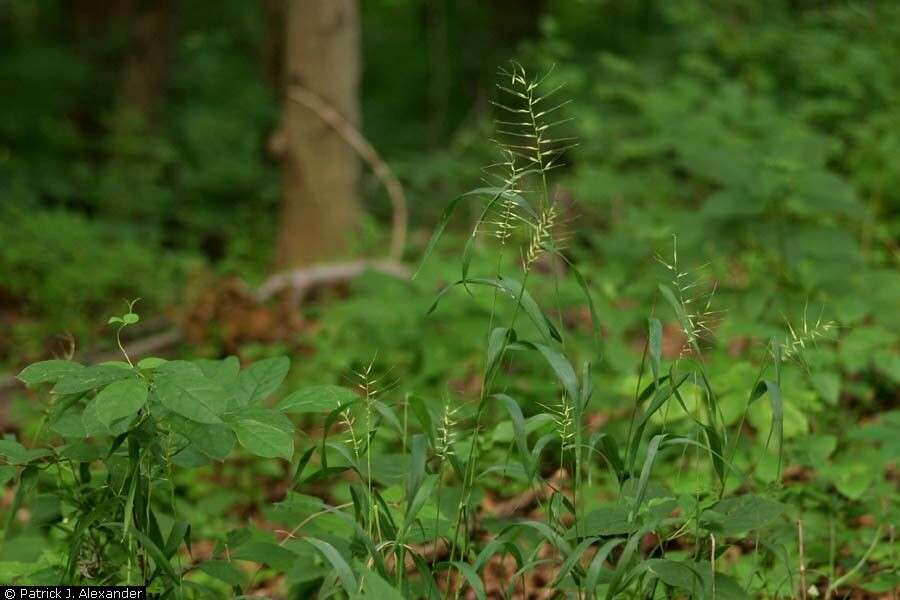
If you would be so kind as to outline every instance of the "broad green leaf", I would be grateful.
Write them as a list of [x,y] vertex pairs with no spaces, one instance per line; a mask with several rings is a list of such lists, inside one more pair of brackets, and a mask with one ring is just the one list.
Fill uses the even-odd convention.
[[75,370],[59,378],[52,391],[58,394],[74,394],[87,392],[107,385],[113,382],[134,377],[135,373],[131,370],[109,365],[97,365]]
[[157,395],[163,406],[187,418],[200,423],[222,424],[221,416],[229,406],[228,394],[219,384],[206,378],[197,366],[184,363],[174,368],[174,361],[160,367],[156,381]]
[[714,576],[715,588],[712,587],[713,579],[712,575],[706,565],[697,565],[697,570],[704,579],[707,598],[715,598],[715,600],[751,600],[751,595],[734,579],[722,573],[716,572]]
[[257,408],[251,408],[235,415],[229,415],[228,422],[242,446],[252,453],[265,458],[283,458],[289,461],[293,454],[293,424],[282,414],[276,410]]
[[16,466],[6,465],[4,466],[0,466],[0,487],[4,486],[16,476],[17,470]]
[[89,437],[89,433],[86,428],[83,419],[82,411],[80,406],[75,406],[59,413],[49,421],[49,428],[55,432],[66,438],[82,438]]
[[199,564],[199,570],[211,576],[232,586],[241,586],[244,582],[244,574],[229,561],[217,560],[209,560]]
[[0,457],[4,457],[10,465],[23,465],[52,454],[49,450],[43,449],[27,449],[16,441],[8,439],[0,439]]
[[104,445],[93,445],[83,441],[77,441],[59,449],[59,454],[64,457],[72,461],[89,463],[105,457],[108,452],[108,448]]
[[237,381],[237,389],[235,396],[239,407],[247,406],[261,401],[274,392],[281,384],[285,378],[290,368],[290,360],[284,356],[260,360],[254,363],[239,373]]
[[679,588],[691,591],[693,596],[699,596],[704,588],[704,582],[700,575],[696,572],[691,564],[665,559],[650,559],[643,564],[644,568],[657,577],[667,586]]
[[117,420],[135,415],[147,403],[148,393],[147,383],[140,379],[127,379],[114,382],[103,388],[87,406],[84,411],[91,411],[98,421],[108,428]]
[[240,545],[237,549],[231,553],[232,560],[238,560],[249,561],[267,565],[279,571],[285,571],[289,570],[297,559],[297,554],[280,545],[271,542],[253,541]]
[[17,378],[28,386],[32,386],[43,383],[54,383],[63,377],[74,373],[84,368],[81,364],[72,361],[62,360],[50,360],[32,364],[25,368],[18,374]]
[[137,364],[137,368],[144,370],[153,370],[164,364],[168,362],[167,360],[162,358],[156,357],[147,357],[140,360]]
[[203,424],[183,417],[175,413],[170,413],[165,417],[165,421],[173,431],[182,436],[191,443],[191,447],[212,459],[222,461],[228,457],[235,445],[235,435],[231,429],[225,425]]
[[[632,533],[637,529],[637,525],[629,520],[629,510],[623,506],[616,504],[611,504],[592,511],[585,516],[583,522],[578,528],[578,533],[587,536],[601,536],[618,535]],[[574,537],[577,528],[571,527],[568,533],[568,537]]]
[[702,526],[723,535],[735,535],[764,527],[779,517],[784,511],[785,507],[779,502],[755,495],[743,495],[724,499],[715,504],[712,509],[703,513],[700,520]]
[[299,414],[306,413],[329,413],[344,404],[357,400],[359,396],[351,390],[340,386],[326,384],[308,387],[295,391],[282,400],[275,409],[283,412]]
[[870,486],[878,477],[878,473],[873,467],[874,459],[866,460],[861,457],[850,455],[848,456],[841,456],[833,463],[820,467],[820,474],[825,480],[830,481],[841,494],[852,500],[860,500]]
[[193,365],[197,366],[208,379],[215,381],[226,387],[232,386],[237,379],[240,371],[240,360],[235,356],[229,356],[221,360],[205,359],[201,359],[192,361]]

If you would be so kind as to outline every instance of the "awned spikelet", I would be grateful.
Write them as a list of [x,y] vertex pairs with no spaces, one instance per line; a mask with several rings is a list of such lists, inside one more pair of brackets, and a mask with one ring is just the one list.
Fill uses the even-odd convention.
[[526,161],[530,168],[537,169],[542,175],[551,169],[559,166],[562,154],[567,150],[577,145],[577,139],[572,137],[554,137],[553,132],[555,128],[572,120],[571,118],[556,118],[560,109],[570,101],[553,104],[547,101],[563,88],[559,85],[547,92],[541,92],[542,85],[553,69],[539,79],[530,79],[521,65],[514,62],[509,70],[501,69],[500,74],[503,83],[498,84],[497,88],[509,97],[509,101],[493,101],[492,103],[507,114],[507,118],[496,121],[498,134],[505,139],[504,145],[510,152]]
[[530,240],[524,256],[523,267],[526,272],[530,270],[532,266],[541,256],[544,252],[547,246],[554,244],[554,227],[557,217],[556,209],[554,205],[550,205],[541,213],[536,223],[532,224]]
[[788,334],[781,346],[781,357],[783,361],[796,360],[804,364],[803,355],[805,350],[821,341],[831,339],[831,335],[838,327],[834,321],[825,321],[821,311],[815,322],[811,322],[808,316],[808,304],[804,308],[801,324],[795,328],[789,320],[785,319],[788,329]]
[[715,336],[714,327],[721,320],[723,311],[712,310],[712,303],[717,290],[717,281],[710,287],[703,278],[689,271],[681,269],[678,262],[677,237],[673,236],[673,250],[671,263],[658,255],[655,259],[670,272],[670,285],[673,292],[679,324],[684,340],[681,351],[682,355],[698,351],[701,340],[710,340]]
[[564,448],[572,444],[575,439],[575,431],[576,425],[574,421],[574,408],[572,404],[572,400],[563,394],[557,404],[551,404],[539,403],[541,407],[548,411],[553,417],[557,432]]
[[[502,81],[497,88],[507,96],[506,100],[493,103],[508,116],[496,122],[499,139],[495,141],[500,145],[511,169],[511,179],[518,194],[527,194],[523,181],[527,177],[536,181],[537,209],[532,215],[522,215],[511,200],[506,200],[498,222],[498,238],[505,244],[516,221],[525,225],[528,231],[528,241],[522,252],[523,271],[528,272],[549,246],[558,248],[560,242],[556,230],[559,214],[547,186],[547,172],[562,165],[562,157],[565,151],[577,145],[575,137],[554,137],[554,129],[572,119],[566,118],[551,120],[567,102],[552,104],[548,100],[563,87],[559,86],[542,93],[542,85],[552,70],[538,80],[529,78],[521,64],[513,63],[510,69],[500,71]],[[525,163],[525,169],[516,165],[520,162]]]
[[500,243],[504,247],[523,221],[521,214],[521,208],[516,200],[516,196],[520,197],[527,192],[522,187],[525,171],[519,167],[517,157],[508,149],[498,142],[502,161],[485,168],[486,176],[484,182],[503,190],[497,203],[499,206],[493,211],[492,220],[484,222],[493,227],[491,233]]
[[443,462],[454,453],[453,447],[457,439],[457,434],[456,430],[457,422],[455,417],[460,407],[452,407],[449,401],[445,401],[442,408],[440,421],[437,428],[437,433],[436,454],[440,461]]

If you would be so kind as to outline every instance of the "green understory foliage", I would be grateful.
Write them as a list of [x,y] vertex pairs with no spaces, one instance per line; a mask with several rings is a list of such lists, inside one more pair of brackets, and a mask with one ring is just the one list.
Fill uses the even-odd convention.
[[[344,386],[304,373],[305,385],[268,403],[290,371],[287,357],[267,357],[242,369],[239,359],[131,360],[85,366],[69,360],[38,361],[18,374],[28,387],[45,389],[44,418],[29,447],[9,438],[0,442],[4,478],[17,482],[0,552],[2,577],[32,583],[144,583],[167,598],[241,597],[274,580],[278,597],[401,598],[521,597],[538,584],[568,598],[721,598],[835,596],[860,583],[883,591],[897,585],[897,489],[889,474],[897,454],[895,410],[843,437],[810,432],[803,402],[818,402],[821,364],[810,358],[845,334],[836,323],[807,310],[741,358],[715,350],[726,319],[716,285],[685,265],[678,243],[657,259],[659,270],[640,328],[640,348],[627,379],[607,357],[629,355],[618,338],[606,334],[617,315],[598,303],[576,252],[565,249],[566,240],[579,235],[579,223],[569,220],[553,177],[579,142],[568,135],[570,113],[552,71],[534,80],[516,63],[500,74],[497,96],[496,162],[486,170],[485,185],[454,199],[443,211],[418,273],[427,279],[437,245],[455,212],[468,205],[476,215],[448,284],[426,299],[417,317],[424,333],[467,338],[480,352],[446,358],[443,372],[433,365],[408,382],[401,375],[428,361],[429,346],[394,370],[396,350],[378,355],[379,330],[344,356]],[[263,504],[264,525],[222,527],[227,509],[244,503]],[[126,314],[110,319],[120,348],[121,331],[139,322],[131,303]],[[507,513],[489,507],[506,498],[520,499],[521,506]],[[34,561],[10,560],[15,548],[33,548]],[[854,525],[846,513],[863,509],[866,525]],[[499,563],[513,565],[505,577],[489,576]],[[231,456],[259,458],[236,469]],[[468,317],[456,318],[460,306],[470,306]],[[574,325],[571,307],[582,309]]]

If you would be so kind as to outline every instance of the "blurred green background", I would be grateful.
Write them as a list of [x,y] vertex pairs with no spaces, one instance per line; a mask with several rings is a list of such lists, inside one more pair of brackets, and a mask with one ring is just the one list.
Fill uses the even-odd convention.
[[[513,59],[563,84],[571,132],[581,140],[558,173],[554,195],[565,200],[571,237],[567,251],[585,274],[598,299],[604,336],[603,366],[613,375],[632,373],[642,325],[656,291],[657,254],[668,257],[676,234],[681,260],[718,282],[718,304],[728,312],[717,331],[723,353],[751,354],[773,333],[822,318],[839,324],[839,342],[813,351],[819,395],[801,408],[807,415],[845,400],[866,413],[897,400],[900,279],[897,268],[900,194],[900,67],[900,6],[893,1],[735,0],[715,5],[702,1],[504,0],[367,0],[358,4],[361,131],[401,180],[408,198],[410,225],[405,261],[414,266],[441,210],[452,197],[480,183],[482,165],[491,162],[496,70]],[[4,1],[0,5],[0,357],[9,370],[48,355],[110,347],[105,319],[134,297],[145,320],[177,324],[199,354],[264,355],[273,341],[305,355],[303,372],[339,374],[377,349],[411,381],[436,383],[439,373],[464,376],[468,367],[452,357],[472,356],[481,342],[478,334],[450,339],[423,317],[433,290],[455,276],[454,241],[445,241],[423,279],[411,284],[372,273],[307,300],[299,316],[268,308],[262,325],[286,329],[291,335],[229,334],[228,313],[214,308],[237,278],[253,288],[275,270],[282,190],[281,165],[271,146],[284,106],[287,11],[278,1]],[[358,184],[362,219],[347,255],[370,258],[386,254],[392,204],[366,167]],[[578,291],[562,289],[562,302],[579,323]],[[478,317],[459,309],[457,325]],[[347,343],[364,332],[370,345]]]

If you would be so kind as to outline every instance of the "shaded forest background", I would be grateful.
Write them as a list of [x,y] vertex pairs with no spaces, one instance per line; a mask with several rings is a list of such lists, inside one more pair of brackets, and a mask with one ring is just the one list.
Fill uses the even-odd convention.
[[[852,327],[850,349],[832,364],[831,398],[842,370],[867,374],[866,390],[893,386],[900,378],[896,336],[899,112],[900,75],[894,65],[900,42],[898,8],[893,2],[737,1],[715,10],[700,2],[542,0],[497,2],[386,0],[358,4],[359,128],[406,188],[410,223],[406,260],[413,263],[447,199],[479,182],[481,165],[491,162],[492,98],[497,68],[513,57],[538,73],[557,65],[550,78],[567,85],[579,146],[570,152],[559,194],[569,199],[580,226],[569,252],[588,269],[608,308],[624,310],[649,292],[633,278],[667,250],[675,233],[686,256],[713,261],[714,276],[725,278],[722,292],[741,291],[727,335],[752,339],[784,315],[796,316],[810,305]],[[221,280],[234,275],[254,286],[291,260],[278,257],[279,239],[309,239],[316,229],[285,218],[284,118],[289,112],[290,15],[285,4],[277,2],[72,1],[12,2],[0,4],[0,79],[4,87],[0,103],[0,311],[0,360],[14,367],[77,344],[92,349],[104,332],[103,316],[118,311],[123,299],[140,297],[142,313],[186,324]],[[344,233],[349,244],[326,258],[380,257],[387,253],[392,208],[378,178],[361,164],[358,192],[359,221]],[[222,337],[205,327],[192,339],[213,354]],[[606,326],[611,340],[629,338],[627,320]],[[377,281],[363,293],[390,293]],[[270,317],[264,327],[289,320]]]

